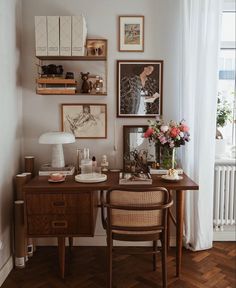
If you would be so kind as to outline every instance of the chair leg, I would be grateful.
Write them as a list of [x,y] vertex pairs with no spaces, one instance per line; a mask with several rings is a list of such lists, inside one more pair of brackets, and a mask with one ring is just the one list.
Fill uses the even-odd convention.
[[113,245],[112,238],[108,236],[107,239],[107,288],[112,288],[112,253]]
[[170,247],[170,216],[171,218],[170,214],[170,210],[168,208],[167,219],[167,248],[169,251]]
[[156,254],[157,250],[157,240],[154,240],[153,243],[153,252],[155,252],[153,255],[153,271],[156,271],[157,261],[157,252]]
[[167,286],[167,271],[166,267],[167,263],[167,237],[166,232],[168,231],[164,230],[162,233],[162,244],[161,242],[162,248],[161,246],[162,254],[162,276],[163,288],[166,288]]

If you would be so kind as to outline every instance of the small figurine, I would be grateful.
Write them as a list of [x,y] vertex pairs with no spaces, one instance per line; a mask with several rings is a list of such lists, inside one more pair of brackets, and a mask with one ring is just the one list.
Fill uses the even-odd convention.
[[81,72],[81,79],[83,80],[81,90],[82,93],[90,93],[92,88],[92,84],[91,81],[88,81],[88,77],[89,79],[88,75],[90,74],[89,72],[85,73]]
[[108,171],[108,168],[109,164],[107,160],[107,156],[105,155],[102,156],[101,166],[102,170],[101,168],[102,172],[104,172]]

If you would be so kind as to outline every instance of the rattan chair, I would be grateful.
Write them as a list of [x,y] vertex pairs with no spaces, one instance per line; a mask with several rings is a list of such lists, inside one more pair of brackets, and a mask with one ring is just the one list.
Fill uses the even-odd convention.
[[157,241],[161,240],[162,268],[162,277],[163,287],[167,287],[167,271],[166,267],[167,249],[167,221],[168,209],[173,203],[172,198],[168,190],[162,187],[155,187],[157,188],[129,189],[113,189],[108,191],[105,199],[103,192],[101,194],[102,222],[107,234],[107,287],[112,288],[112,262],[113,240],[128,241],[153,241],[153,246],[151,250],[145,252],[153,255],[153,271],[156,271],[156,254],[159,252],[157,248]]

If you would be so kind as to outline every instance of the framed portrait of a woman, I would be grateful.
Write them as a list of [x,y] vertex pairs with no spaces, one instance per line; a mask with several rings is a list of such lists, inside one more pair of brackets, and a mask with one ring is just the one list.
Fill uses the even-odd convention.
[[139,61],[133,60],[118,60],[117,63],[117,117],[153,117],[162,115],[163,89],[163,61],[161,60],[148,61],[146,60]]

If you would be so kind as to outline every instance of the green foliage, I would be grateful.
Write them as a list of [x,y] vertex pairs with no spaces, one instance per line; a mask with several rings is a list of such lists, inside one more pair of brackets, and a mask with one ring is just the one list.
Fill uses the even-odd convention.
[[217,103],[217,116],[216,121],[217,127],[223,127],[227,124],[228,120],[229,122],[232,121],[232,109],[227,101],[223,99],[223,100],[219,97],[218,96]]

